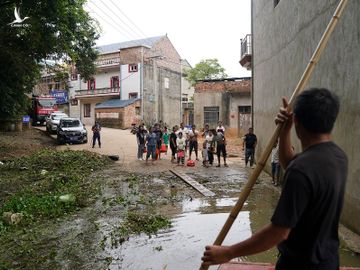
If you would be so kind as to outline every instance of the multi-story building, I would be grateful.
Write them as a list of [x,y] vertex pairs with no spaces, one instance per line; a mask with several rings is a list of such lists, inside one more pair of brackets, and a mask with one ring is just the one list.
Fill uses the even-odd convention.
[[[332,16],[339,1],[335,0],[316,0],[310,1],[278,0],[274,1],[252,0],[252,33],[253,57],[252,62],[254,117],[254,126],[258,139],[258,154],[263,151],[274,128],[274,118],[280,105],[282,96],[290,97],[313,53]],[[342,15],[312,75],[307,87],[325,87],[334,91],[341,99],[340,112],[333,133],[333,140],[346,152],[349,162],[349,169],[342,220],[343,224],[360,234],[360,219],[355,217],[360,217],[360,184],[358,180],[360,172],[359,166],[360,158],[360,143],[358,139],[360,135],[360,107],[359,82],[360,60],[357,56],[360,50],[359,24],[360,20],[360,1],[348,1],[348,5]],[[293,133],[293,142],[297,151],[301,151],[301,145]]]
[[92,124],[97,118],[97,120],[109,123],[108,119],[101,119],[105,114],[96,114],[96,106],[110,99],[118,99],[123,100],[136,99],[140,99],[140,109],[136,109],[137,115],[131,122],[137,122],[143,120],[145,123],[150,124],[161,120],[169,125],[179,124],[181,117],[181,59],[178,53],[167,36],[168,35],[106,45],[98,47],[99,56],[96,62],[96,74],[89,81],[83,81],[73,68],[70,84],[70,115],[80,117],[85,124]]

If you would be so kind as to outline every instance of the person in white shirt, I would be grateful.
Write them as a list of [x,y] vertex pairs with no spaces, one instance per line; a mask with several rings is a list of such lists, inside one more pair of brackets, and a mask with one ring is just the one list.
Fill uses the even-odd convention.
[[208,157],[209,165],[212,165],[214,160],[214,144],[213,139],[214,137],[213,132],[215,132],[214,130],[210,130],[210,131],[206,137],[205,139],[206,143],[207,151],[208,149]]
[[176,139],[177,147],[177,162],[179,166],[180,162],[181,160],[182,165],[184,165],[185,157],[186,141],[184,137],[183,136],[182,132],[179,132],[178,134],[178,138]]
[[192,125],[192,130],[190,130],[188,134],[189,148],[189,160],[191,160],[191,155],[193,150],[194,150],[196,157],[197,162],[198,160],[198,137],[199,133],[196,129],[196,126],[194,125]]
[[224,134],[225,132],[225,127],[223,125],[222,121],[220,121],[219,120],[218,125],[216,128],[216,132],[220,132],[220,130],[222,130]]
[[176,132],[176,133],[179,138],[179,133],[181,132],[184,138],[187,139],[187,134],[188,136],[189,131],[184,125],[183,123],[180,123],[180,126]]
[[280,172],[279,153],[279,150],[278,141],[276,141],[273,147],[271,155],[271,159],[272,177],[272,183],[276,186],[279,184]]

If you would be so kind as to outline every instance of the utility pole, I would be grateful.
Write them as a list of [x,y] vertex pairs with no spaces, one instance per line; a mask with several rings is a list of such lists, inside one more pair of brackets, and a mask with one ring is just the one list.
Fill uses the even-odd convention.
[[178,59],[180,60],[180,119],[179,123],[183,122],[183,113],[182,98],[182,84],[183,86],[182,81],[182,59]]
[[120,72],[119,77],[119,98],[121,101],[122,96],[121,98],[122,90],[122,69],[121,62],[120,49],[119,51],[119,74]]
[[140,89],[141,107],[141,118],[144,123],[144,48],[142,45],[141,50],[141,68],[140,77],[141,75],[140,82]]
[[153,63],[153,75],[154,91],[154,103],[155,103],[154,107],[155,111],[154,113],[155,117],[155,121],[158,122],[158,100],[159,100],[156,81],[157,80],[156,71],[156,60],[154,59],[152,59]]
[[144,68],[145,70],[144,63],[144,47],[148,49],[152,48],[146,45],[141,45],[141,64],[140,81],[140,90],[141,108],[141,118],[144,123],[145,105],[144,88]]

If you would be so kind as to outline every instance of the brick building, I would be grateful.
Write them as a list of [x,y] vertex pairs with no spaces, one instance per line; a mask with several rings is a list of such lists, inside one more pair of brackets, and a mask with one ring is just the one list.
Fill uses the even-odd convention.
[[140,99],[140,118],[149,124],[162,120],[169,125],[178,124],[181,118],[181,61],[180,56],[167,36],[161,36],[106,45],[98,47],[99,57],[95,63],[97,68],[96,74],[88,81],[83,81],[74,68],[71,75],[70,115],[76,117],[80,117],[85,124],[92,124],[95,120],[95,109],[98,105],[111,99],[129,100],[130,99]]
[[228,79],[208,80],[200,81],[195,85],[194,102],[194,122],[198,127],[202,127],[207,124],[214,128],[216,127],[219,121],[223,121],[223,123],[227,129],[227,134],[243,135],[251,124],[251,78],[230,78]]
[[115,99],[111,99],[95,106],[95,120],[99,122],[103,126],[123,129],[130,128],[133,123],[139,124],[140,120],[140,106],[141,104],[139,99],[131,99],[125,100]]

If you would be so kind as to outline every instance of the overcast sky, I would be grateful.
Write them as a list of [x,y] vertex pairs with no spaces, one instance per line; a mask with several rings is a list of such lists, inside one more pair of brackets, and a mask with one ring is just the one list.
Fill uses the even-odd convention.
[[[229,77],[236,77],[251,76],[249,71],[240,66],[240,39],[251,31],[250,0],[184,0],[180,1],[154,0],[121,1],[117,0],[89,0],[86,8],[100,23],[102,30],[98,45],[102,45],[147,37],[167,35],[182,58],[187,59],[192,66],[204,59],[217,58],[226,71]],[[132,24],[127,18],[131,20],[137,27]]]

